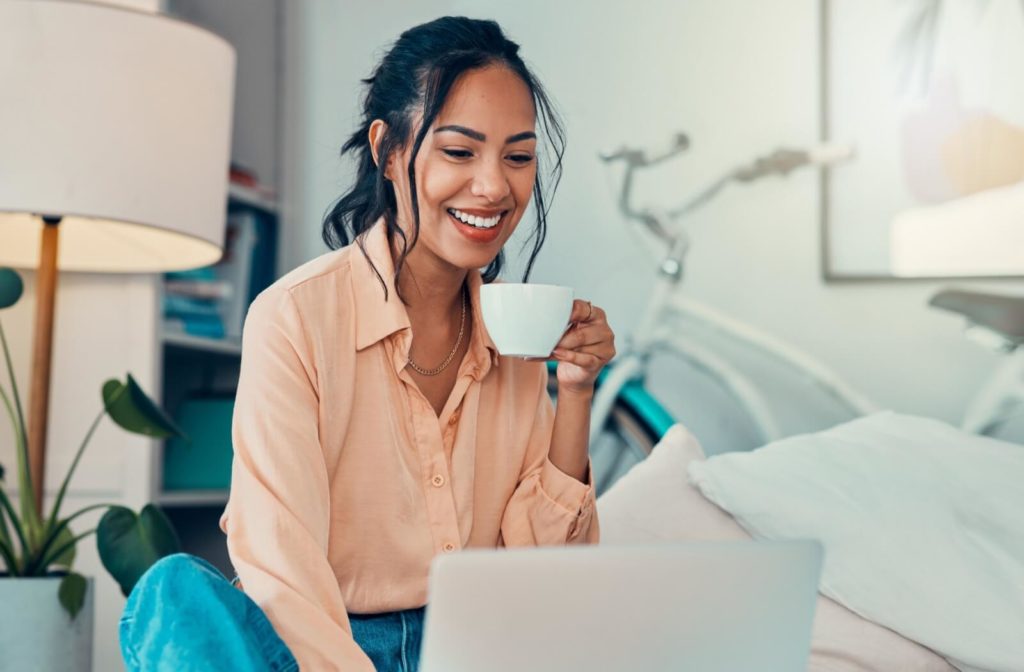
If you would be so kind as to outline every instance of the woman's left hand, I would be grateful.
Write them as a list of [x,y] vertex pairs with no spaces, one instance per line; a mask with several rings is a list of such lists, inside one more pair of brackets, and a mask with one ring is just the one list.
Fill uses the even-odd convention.
[[560,393],[569,392],[592,393],[597,376],[604,367],[615,355],[614,334],[607,322],[605,311],[587,301],[576,299],[569,319],[572,325],[553,350],[551,358],[559,362],[557,369],[557,377]]

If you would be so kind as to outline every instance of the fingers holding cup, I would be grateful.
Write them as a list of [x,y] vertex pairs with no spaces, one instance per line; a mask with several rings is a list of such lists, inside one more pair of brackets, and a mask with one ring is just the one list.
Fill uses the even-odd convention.
[[607,322],[604,311],[585,300],[575,300],[571,314],[573,327],[567,330],[552,353],[552,358],[560,362],[558,369],[559,382],[582,389],[593,385],[599,373],[615,355],[614,334]]
[[573,305],[569,320],[570,324],[570,329],[577,328],[593,319],[595,309],[591,302],[583,299],[575,299]]

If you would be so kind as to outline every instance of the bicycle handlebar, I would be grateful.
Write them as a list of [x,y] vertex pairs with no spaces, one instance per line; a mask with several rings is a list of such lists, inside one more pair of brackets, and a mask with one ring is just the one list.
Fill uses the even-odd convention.
[[678,132],[671,138],[669,146],[653,151],[634,147],[622,146],[614,150],[599,153],[599,158],[606,163],[619,160],[625,161],[631,167],[645,167],[654,165],[677,155],[689,148],[690,144],[689,137],[684,133]]
[[[709,201],[731,181],[750,182],[769,175],[784,175],[803,166],[815,166],[826,167],[851,159],[854,154],[854,146],[828,143],[818,145],[806,150],[781,148],[727,172],[682,205],[662,214],[670,220],[692,211]],[[627,218],[639,221],[653,230],[658,236],[671,244],[674,238],[662,218],[649,211],[636,210],[630,203],[633,175],[635,169],[650,167],[684,152],[691,145],[688,136],[680,131],[672,136],[669,146],[654,151],[625,145],[613,150],[600,153],[599,158],[606,163],[622,161],[627,164],[618,201],[620,210]]]
[[848,145],[828,144],[822,144],[807,150],[798,150],[781,148],[768,155],[760,157],[750,164],[735,169],[731,174],[732,179],[747,182],[771,174],[777,174],[786,175],[793,170],[806,165],[813,166],[827,166],[844,161],[852,157],[854,153],[853,147]]

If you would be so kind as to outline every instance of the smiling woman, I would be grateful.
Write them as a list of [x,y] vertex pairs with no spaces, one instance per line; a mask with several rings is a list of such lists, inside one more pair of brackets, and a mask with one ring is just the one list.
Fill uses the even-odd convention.
[[[266,669],[259,661],[272,661],[272,669],[416,671],[432,558],[462,549],[595,543],[599,536],[587,448],[591,401],[597,376],[615,353],[613,336],[603,310],[577,299],[569,318],[573,325],[555,347],[558,408],[551,403],[546,362],[500,357],[482,322],[479,289],[497,278],[504,264],[503,249],[534,198],[537,217],[525,280],[546,236],[547,210],[539,165],[548,156],[554,185],[560,174],[565,135],[546,95],[496,22],[447,16],[404,32],[368,79],[360,126],[342,148],[359,162],[354,186],[333,205],[322,230],[330,251],[285,275],[259,296],[249,309],[243,336],[243,355],[232,428],[234,456],[230,501],[221,522],[244,595],[201,561],[181,555],[154,567],[128,602],[122,636],[129,669],[156,669],[177,643],[175,669]],[[189,602],[206,615],[186,642],[169,642],[160,621],[195,622],[195,613],[175,614],[183,581],[189,586]]]

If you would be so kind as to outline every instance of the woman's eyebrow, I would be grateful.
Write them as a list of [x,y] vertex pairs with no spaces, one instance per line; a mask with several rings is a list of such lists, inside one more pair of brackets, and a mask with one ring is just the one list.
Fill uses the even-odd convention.
[[[481,142],[486,141],[486,135],[478,131],[459,125],[447,125],[435,129],[434,133],[446,131],[456,132]],[[531,131],[524,131],[507,137],[505,141],[508,144],[525,140],[537,138],[535,132]]]

